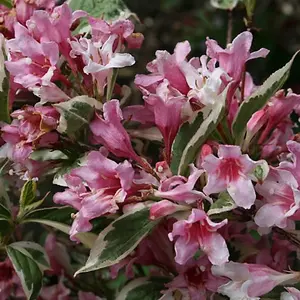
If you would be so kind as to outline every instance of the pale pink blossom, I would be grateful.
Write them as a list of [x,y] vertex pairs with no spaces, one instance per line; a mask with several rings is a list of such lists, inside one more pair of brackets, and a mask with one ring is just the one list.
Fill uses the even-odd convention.
[[158,197],[164,198],[175,201],[181,203],[185,203],[190,204],[200,200],[207,199],[207,198],[202,192],[197,190],[194,188],[197,181],[201,175],[204,171],[196,168],[196,167],[192,165],[190,166],[191,172],[188,178],[179,175],[173,176],[162,181],[158,189],[154,191],[154,195]]
[[259,297],[269,292],[278,285],[282,285],[296,282],[299,274],[295,272],[287,273],[281,273],[263,265],[231,262],[229,262],[219,266],[212,266],[212,274],[216,276],[221,276],[231,279],[228,283],[219,287],[218,292],[229,297],[233,300],[247,299],[248,300],[256,300],[260,299]]
[[197,209],[193,209],[192,212],[187,220],[180,220],[173,224],[173,230],[169,235],[170,240],[175,242],[175,253],[176,251],[175,261],[179,264],[183,265],[196,254],[197,250],[201,249],[208,257],[210,262],[215,265],[221,265],[228,261],[229,253],[225,239],[216,231],[228,223],[226,219],[219,223],[215,223],[211,221],[204,211]]
[[168,200],[161,200],[163,201],[155,202],[152,206],[151,204],[150,213],[150,219],[154,220],[155,219],[170,215],[178,211],[187,211],[190,209],[189,206],[180,205],[176,204],[175,203]]
[[300,143],[295,141],[288,141],[286,144],[288,149],[290,153],[288,157],[290,160],[283,161],[279,164],[279,168],[282,169],[290,171],[293,175],[299,184],[300,184]]
[[271,169],[265,181],[261,184],[258,183],[255,188],[258,194],[264,197],[263,198],[264,204],[257,212],[254,219],[257,225],[264,228],[269,228],[273,226],[277,226],[284,229],[288,224],[287,221],[300,209],[300,192],[297,188],[298,184],[293,175],[288,171],[281,169],[271,168]]
[[105,87],[108,83],[108,81],[112,75],[113,69],[118,68],[122,68],[127,66],[131,66],[136,62],[133,56],[127,53],[120,53],[114,50],[114,44],[117,40],[118,37],[115,33],[114,35],[110,35],[108,39],[104,42],[99,41],[95,42],[90,39],[85,38],[81,38],[77,41],[69,41],[73,51],[70,52],[71,57],[81,56],[84,64],[85,65],[83,69],[84,73],[88,74],[92,74],[93,78],[97,85],[98,91],[101,96],[103,96]]
[[287,292],[285,292],[281,293],[280,300],[299,300],[300,298],[300,291],[294,287],[286,287]]
[[227,190],[230,195],[238,206],[245,208],[249,208],[253,205],[256,198],[255,190],[251,181],[251,175],[256,167],[255,162],[250,159],[248,155],[241,153],[240,146],[220,145],[218,152],[218,158],[212,154],[206,156],[201,166],[206,170],[208,177],[207,185],[204,187],[203,191],[208,195],[221,192]]
[[118,40],[115,47],[117,47],[119,43],[124,44],[125,41],[129,48],[140,48],[145,37],[140,33],[134,33],[134,24],[130,20],[122,19],[115,20],[110,23],[102,19],[90,17],[88,19],[92,29],[92,35],[93,41],[97,42],[101,42],[103,43],[107,41],[111,35],[118,35]]

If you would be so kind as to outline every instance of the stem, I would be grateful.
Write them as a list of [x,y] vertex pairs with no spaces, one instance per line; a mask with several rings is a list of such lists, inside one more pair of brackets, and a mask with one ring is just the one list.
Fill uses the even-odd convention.
[[245,88],[246,72],[246,63],[243,68],[242,80],[241,91],[241,102],[245,101],[244,100]]
[[232,39],[233,22],[233,19],[232,10],[228,10],[228,20],[227,35],[227,39],[226,41],[227,45],[231,43]]

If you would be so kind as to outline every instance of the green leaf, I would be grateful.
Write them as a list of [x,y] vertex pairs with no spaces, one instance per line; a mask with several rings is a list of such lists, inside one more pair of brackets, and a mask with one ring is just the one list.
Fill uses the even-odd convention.
[[20,247],[16,247],[12,244],[8,246],[7,245],[6,250],[8,255],[13,265],[15,270],[19,277],[21,281],[23,289],[28,299],[31,300],[37,299],[39,293],[42,286],[42,282],[43,274],[38,264],[32,257],[29,252]]
[[238,3],[240,1],[238,0],[211,0],[210,2],[212,6],[219,9],[230,10],[234,9]]
[[[71,228],[68,224],[72,222],[71,214],[75,212],[75,210],[71,208],[66,206],[67,207],[54,207],[50,208],[38,209],[27,214],[21,222],[24,223],[37,223],[49,226],[56,229],[61,231],[67,234],[69,234]],[[76,235],[76,238],[84,245],[89,248],[93,248],[92,247],[97,237],[95,234],[89,232],[85,233],[80,233]]]
[[43,149],[41,150],[37,150],[32,153],[31,152],[30,159],[37,161],[41,161],[58,160],[64,160],[68,159],[68,156],[63,153],[62,151],[58,150],[47,149]]
[[[130,11],[127,7],[123,0],[70,0],[69,4],[73,11],[76,10],[83,10],[87,12],[94,17],[100,17],[106,20],[113,20],[117,19],[121,16],[124,18],[126,18],[133,14]],[[81,32],[85,30],[88,26],[88,22],[82,19],[80,25],[76,28],[76,32]]]
[[200,148],[206,140],[207,138],[215,129],[224,116],[225,106],[226,99],[228,87],[216,98],[214,104],[210,107],[205,107],[203,111],[199,112],[197,117],[191,122],[187,122],[183,124],[178,133],[172,147],[172,154],[171,169],[173,174],[177,174],[186,175],[188,165],[194,161],[198,153]]
[[10,220],[11,218],[11,214],[9,210],[3,205],[0,202],[0,220]]
[[219,194],[219,198],[212,204],[208,212],[207,213],[209,216],[215,214],[217,214],[225,212],[230,211],[236,208],[237,206],[231,197],[228,193],[229,192],[223,192]]
[[251,19],[253,15],[256,4],[256,0],[244,0],[244,3],[245,5],[248,18],[250,18]]
[[155,300],[159,299],[162,295],[161,291],[165,289],[165,284],[170,280],[166,278],[139,278],[132,281],[123,288],[118,295],[116,299],[117,300]]
[[105,230],[100,233],[91,251],[85,266],[78,270],[75,275],[96,270],[116,264],[131,253],[145,236],[149,233],[158,222],[149,220],[149,208],[145,208],[138,211],[131,212],[123,215],[110,224]]
[[54,107],[59,111],[60,115],[59,125],[57,129],[60,133],[66,133],[70,135],[76,132],[85,126],[89,124],[94,114],[95,108],[100,108],[101,104],[96,99],[90,98],[87,96],[78,96],[62,103],[54,104]]
[[20,200],[20,205],[21,209],[25,209],[27,207],[25,206],[31,205],[34,201],[36,197],[36,193],[37,187],[36,181],[32,180],[28,180],[23,186],[21,191]]
[[13,8],[13,6],[12,1],[8,0],[0,0],[0,4],[5,6],[9,8]]
[[272,74],[258,89],[241,104],[232,125],[232,132],[235,139],[235,144],[240,145],[243,140],[246,130],[247,123],[255,112],[261,109],[266,105],[269,100],[283,85],[288,78],[289,77],[290,69],[292,65],[295,58],[299,52],[299,50],[286,65]]

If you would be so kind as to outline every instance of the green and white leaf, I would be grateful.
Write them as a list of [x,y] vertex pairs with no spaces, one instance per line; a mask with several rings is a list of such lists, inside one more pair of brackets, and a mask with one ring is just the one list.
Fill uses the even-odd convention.
[[167,278],[152,278],[142,277],[144,278],[139,278],[132,281],[123,288],[118,295],[117,294],[116,300],[156,300],[160,298],[162,296],[161,291],[165,289],[165,285],[163,285],[169,281]]
[[177,174],[186,175],[187,170],[189,165],[194,161],[198,153],[200,148],[205,141],[208,137],[215,129],[224,116],[226,99],[227,95],[228,87],[215,99],[213,106],[206,106],[198,115],[192,122],[187,122],[182,125],[176,137],[172,147],[172,154],[171,169],[173,174]]
[[30,159],[37,161],[41,161],[58,160],[64,160],[68,159],[68,156],[61,151],[59,150],[45,149],[41,149],[43,150],[37,150],[32,153],[31,152]]
[[274,94],[282,87],[288,78],[292,64],[299,51],[294,54],[294,55],[290,61],[283,67],[272,74],[258,89],[241,104],[232,125],[232,132],[235,139],[235,143],[238,145],[241,145],[246,131],[246,127],[248,122],[254,113],[263,108]]
[[[72,220],[71,215],[75,212],[72,208],[65,206],[67,207],[54,207],[50,208],[38,209],[27,214],[22,221],[22,223],[37,223],[49,226],[56,229],[61,231],[67,234],[69,234],[71,228],[69,224],[70,224]],[[97,237],[95,234],[88,232],[86,233],[80,233],[75,236],[79,241],[88,248],[92,248],[93,245]]]
[[20,200],[20,205],[21,209],[25,209],[27,207],[25,206],[31,205],[34,201],[36,197],[37,185],[36,181],[32,180],[28,180],[23,186],[21,191]]
[[151,221],[149,218],[149,208],[143,208],[143,209],[125,214],[120,217],[113,222],[104,230],[100,233],[91,251],[85,266],[78,270],[75,275],[82,273],[93,271],[113,265],[117,263],[130,254],[140,242],[156,225],[159,221]]
[[[87,12],[94,17],[100,17],[104,19],[109,21],[111,20],[115,20],[119,18],[123,18],[124,19],[129,17],[132,15],[136,17],[127,7],[123,0],[69,0],[68,2],[73,11],[76,10],[83,10]],[[90,27],[87,21],[83,19],[80,24],[76,29],[76,33],[85,33],[90,31]]]
[[[6,57],[4,45],[4,41],[5,41],[4,37],[0,32],[0,121],[7,122],[5,123],[10,123],[10,119],[9,102],[8,98],[9,84],[9,79],[8,74],[6,71],[4,61],[5,63]],[[6,2],[9,3],[9,1]]]
[[207,213],[209,216],[215,214],[223,213],[235,209],[237,206],[231,197],[228,193],[229,192],[223,192],[219,194],[219,198],[212,204],[208,212]]
[[33,300],[37,299],[42,285],[43,272],[41,271],[40,267],[36,261],[32,257],[30,253],[23,248],[14,246],[14,243],[6,247],[7,254],[11,261],[13,265],[15,270],[19,277],[21,281],[23,289],[26,295],[28,300]]
[[39,265],[40,269],[42,272],[51,268],[50,266],[50,262],[47,254],[44,248],[40,245],[36,243],[27,241],[19,241],[21,242],[16,242],[9,245],[9,246],[19,250],[21,252],[30,257]]
[[235,8],[239,1],[240,0],[210,0],[211,5],[216,8],[221,9],[227,10],[231,10]]
[[73,134],[84,127],[82,126],[88,125],[93,117],[95,108],[101,109],[102,105],[96,99],[85,96],[77,96],[67,101],[52,105],[59,111],[60,115],[59,125],[57,129],[61,133]]

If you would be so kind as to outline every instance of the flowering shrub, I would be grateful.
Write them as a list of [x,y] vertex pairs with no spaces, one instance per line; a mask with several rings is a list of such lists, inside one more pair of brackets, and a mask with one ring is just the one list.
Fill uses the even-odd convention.
[[[206,42],[206,55],[190,58],[191,47],[188,41],[177,43],[173,53],[157,50],[155,59],[147,64],[147,74],[136,74],[135,85],[141,92],[143,104],[133,105],[129,103],[130,88],[119,84],[117,70],[134,65],[135,59],[128,49],[140,49],[144,38],[142,34],[135,32],[134,23],[123,15],[112,20],[95,17],[91,12],[71,9],[67,3],[57,6],[52,0],[35,1],[15,0],[13,5],[8,1],[1,8],[2,25],[0,61],[1,176],[0,233],[0,299],[79,299],[83,300],[106,299],[128,300],[141,299],[200,299],[300,299],[299,247],[300,201],[300,142],[290,115],[300,112],[300,95],[281,89],[288,77],[296,53],[287,64],[273,74],[261,85],[255,85],[246,67],[247,61],[267,57],[268,49],[251,50],[253,36],[250,30],[240,33],[225,49],[209,37]],[[237,5],[237,1],[211,1],[214,6],[231,10]],[[253,11],[254,1],[245,1],[248,17]]]

